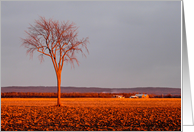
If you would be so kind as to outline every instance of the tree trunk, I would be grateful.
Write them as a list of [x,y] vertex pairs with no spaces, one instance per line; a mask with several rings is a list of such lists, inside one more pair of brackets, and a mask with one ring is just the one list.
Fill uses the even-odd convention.
[[61,86],[60,88],[61,84],[61,72],[59,71],[55,74],[57,74],[57,81],[58,93],[57,92],[58,97],[57,102],[57,106],[61,106]]

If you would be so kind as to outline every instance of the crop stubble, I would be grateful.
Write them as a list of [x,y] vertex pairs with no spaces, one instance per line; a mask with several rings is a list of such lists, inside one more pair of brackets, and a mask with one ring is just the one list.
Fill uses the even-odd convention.
[[131,131],[139,131],[143,130],[150,131],[171,131],[169,130],[177,131],[181,131],[181,99],[139,99],[133,99],[125,98],[126,99],[111,98],[62,98],[63,107],[55,107],[57,99],[41,98],[1,98],[1,130],[11,131],[14,130],[30,130],[34,131],[39,130],[56,130],[75,131],[115,131],[124,131],[122,130]]

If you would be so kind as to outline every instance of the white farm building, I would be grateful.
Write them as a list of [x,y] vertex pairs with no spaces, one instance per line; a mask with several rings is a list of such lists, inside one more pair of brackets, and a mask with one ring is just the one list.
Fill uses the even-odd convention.
[[129,97],[132,98],[149,98],[149,95],[147,94],[136,94],[136,95]]

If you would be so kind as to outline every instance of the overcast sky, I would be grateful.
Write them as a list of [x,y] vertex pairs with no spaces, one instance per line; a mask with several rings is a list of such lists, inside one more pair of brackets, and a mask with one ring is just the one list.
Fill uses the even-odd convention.
[[81,65],[73,69],[70,64],[64,65],[62,75],[62,86],[95,87],[118,88],[141,87],[170,87],[181,88],[181,1],[171,2],[156,2],[152,1],[148,2],[140,1],[135,2],[129,1],[106,2],[102,1],[98,2],[89,1],[81,2],[69,2],[65,1],[55,2],[19,2],[3,1],[1,4],[1,86],[56,86],[57,82],[55,72],[50,58],[45,56],[45,61],[41,64],[38,58],[38,53],[34,54],[33,59],[26,55],[26,49],[21,46],[22,42],[20,38],[25,38],[25,31],[29,27],[29,23],[33,25],[35,20],[42,16],[47,19],[52,18],[56,20],[64,21],[68,20],[75,23],[79,28],[79,38],[89,37],[90,44],[88,45],[89,53],[85,59],[79,53],[77,56]]

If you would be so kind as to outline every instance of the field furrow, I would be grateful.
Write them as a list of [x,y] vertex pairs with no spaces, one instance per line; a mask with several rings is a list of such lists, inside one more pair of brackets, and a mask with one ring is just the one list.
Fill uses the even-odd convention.
[[62,99],[63,107],[55,107],[57,99],[48,99],[43,98],[35,99],[23,99],[21,98],[13,99],[1,98],[1,130],[11,131],[14,130],[30,130],[34,131],[38,130],[73,131],[110,131],[114,130],[121,131],[125,130],[130,131],[137,131],[141,130],[152,131],[168,131],[172,130],[181,131],[181,99],[124,99],[102,98],[74,98]]

